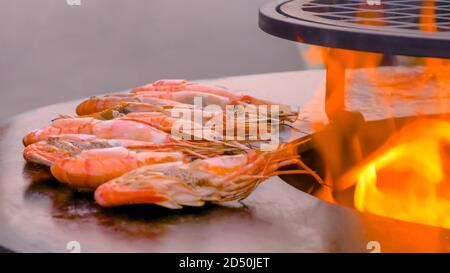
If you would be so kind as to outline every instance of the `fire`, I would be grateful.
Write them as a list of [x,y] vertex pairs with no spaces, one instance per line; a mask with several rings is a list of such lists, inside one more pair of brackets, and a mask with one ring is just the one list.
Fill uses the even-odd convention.
[[[323,116],[311,117],[315,130],[320,131],[331,126],[336,129],[334,134],[314,138],[314,144],[324,160],[326,168],[326,184],[332,188],[333,192],[328,189],[316,195],[330,202],[337,202],[334,198],[341,190],[354,187],[353,205],[358,210],[406,221],[450,228],[450,130],[450,121],[442,119],[425,119],[418,116],[415,121],[398,130],[395,125],[392,104],[393,99],[407,100],[416,96],[421,97],[423,92],[429,94],[436,100],[435,113],[448,113],[450,104],[446,103],[450,98],[450,61],[436,58],[423,58],[403,57],[398,59],[407,64],[422,65],[422,68],[414,67],[387,75],[379,72],[378,67],[383,63],[383,54],[311,46],[303,55],[308,62],[315,65],[320,62],[327,68],[326,112],[329,120],[324,121]],[[345,98],[352,83],[354,74],[344,72],[361,67],[374,88],[370,91],[384,99],[384,109],[390,111],[386,124],[392,134],[382,146],[368,156],[364,147],[356,133],[359,121],[355,115],[341,115],[346,111]],[[436,21],[436,0],[424,0],[422,4],[419,31],[434,32],[439,31]],[[364,11],[356,14],[360,24],[375,25],[376,19],[384,16],[382,11],[375,9],[368,12],[366,7]],[[384,133],[372,128],[366,135],[385,139]],[[419,115],[423,112],[420,105],[415,105],[414,111]]]
[[420,119],[408,125],[393,135],[382,147],[366,160],[343,176],[338,183],[341,189],[355,183],[354,206],[358,210],[402,220],[442,227],[450,228],[450,180],[448,174],[450,167],[449,145],[450,141],[450,122],[436,119]]

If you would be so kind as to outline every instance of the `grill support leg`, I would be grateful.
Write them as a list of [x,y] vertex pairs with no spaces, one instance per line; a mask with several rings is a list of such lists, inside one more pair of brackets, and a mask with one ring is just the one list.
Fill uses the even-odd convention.
[[[335,181],[352,166],[362,158],[360,147],[359,132],[361,126],[364,122],[364,116],[359,112],[353,112],[346,110],[345,99],[346,75],[346,71],[348,60],[342,50],[331,48],[329,50],[326,62],[326,87],[325,110],[330,123],[327,126],[328,132],[325,139],[319,133],[316,137],[317,143],[321,143],[321,148],[325,155],[331,155],[324,160],[328,162],[326,171],[328,176],[330,176],[332,181]],[[336,157],[333,155],[346,155],[343,157]]]

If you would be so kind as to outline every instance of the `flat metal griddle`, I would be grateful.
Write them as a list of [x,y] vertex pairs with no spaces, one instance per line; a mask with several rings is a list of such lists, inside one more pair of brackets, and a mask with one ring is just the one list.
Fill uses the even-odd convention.
[[[425,1],[411,0],[396,0],[380,1],[382,5],[369,5],[368,2],[378,2],[373,0],[299,0],[287,1],[271,2],[260,9],[259,24],[261,29],[270,34],[286,39],[306,43],[330,47],[383,53],[393,55],[401,55],[431,57],[450,58],[450,2],[446,0]],[[423,3],[428,3],[424,8],[429,10],[433,9],[435,13],[435,21],[426,20],[420,21]],[[430,23],[437,28],[433,31],[429,31]],[[431,2],[435,2],[435,7],[430,6]],[[432,14],[425,12],[429,18]]]
[[[68,109],[73,109],[77,102],[69,102],[42,108],[22,114],[4,121],[0,126],[0,245],[12,251],[25,252],[70,252],[65,248],[69,241],[79,241],[82,252],[287,252],[368,252],[367,245],[370,241],[380,242],[382,252],[401,251],[450,251],[450,230],[408,223],[361,213],[351,209],[327,203],[296,189],[276,177],[264,183],[248,198],[241,203],[222,205],[210,205],[205,207],[174,211],[154,206],[135,206],[116,208],[101,208],[95,204],[91,194],[77,192],[56,182],[45,169],[26,164],[21,156],[22,148],[21,138],[29,130],[45,125],[59,113],[67,113]],[[310,71],[230,78],[212,82],[229,86],[235,89],[248,89],[269,98],[277,97],[281,100],[292,100],[291,96],[300,97],[294,92],[301,81],[303,88],[316,88],[311,84],[319,82],[324,76],[323,71]],[[353,96],[349,97],[349,105],[367,110],[377,97],[367,90],[355,87]],[[399,108],[398,116],[410,114],[407,109],[414,111],[414,98],[410,104],[397,103],[407,108]],[[364,111],[367,120],[382,119],[386,111],[371,113]],[[308,111],[318,110],[313,104]]]

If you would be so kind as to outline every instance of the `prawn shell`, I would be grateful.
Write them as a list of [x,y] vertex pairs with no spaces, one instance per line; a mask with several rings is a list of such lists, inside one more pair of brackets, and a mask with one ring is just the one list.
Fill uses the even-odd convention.
[[153,188],[143,189],[134,189],[124,186],[113,183],[106,183],[97,188],[95,192],[95,199],[98,204],[104,207],[108,207],[124,205],[135,204],[144,204],[165,202],[170,199],[162,194],[158,194]]
[[63,158],[55,162],[51,167],[51,172],[58,181],[80,188],[95,188],[104,183],[110,180],[120,176],[130,171],[145,165],[150,165],[169,162],[175,162],[187,160],[181,152],[174,152],[170,153],[160,152],[146,152],[138,153],[130,151],[122,147],[104,149],[96,149],[84,151],[79,155],[72,157]]
[[138,160],[126,159],[126,164],[123,164],[125,160],[123,159],[111,159],[102,161],[89,159],[81,160],[74,158],[64,158],[55,162],[51,167],[51,173],[57,180],[63,183],[66,183],[74,187],[81,188],[95,188],[107,181],[119,176],[127,172],[139,167]]

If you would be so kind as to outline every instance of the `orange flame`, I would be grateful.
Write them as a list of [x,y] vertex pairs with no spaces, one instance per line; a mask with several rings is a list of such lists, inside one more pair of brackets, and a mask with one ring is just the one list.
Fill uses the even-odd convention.
[[[450,190],[448,146],[450,142],[450,122],[442,120],[419,119],[396,133],[377,151],[361,164],[342,177],[338,183],[341,187],[356,182],[354,198],[354,205],[358,210],[412,222],[450,228]],[[449,62],[443,59],[431,58],[424,58],[424,71],[417,79],[417,85],[434,85],[435,98],[445,98],[449,94]],[[420,30],[430,32],[438,31],[436,24],[436,5],[434,0],[427,0],[422,3],[420,22]]]
[[340,190],[356,182],[354,202],[354,206],[361,211],[367,211],[378,215],[391,217],[396,219],[443,227],[450,228],[450,191],[449,166],[450,122],[436,119],[420,119],[408,125],[388,139],[387,143],[361,164],[343,176],[338,183]]

